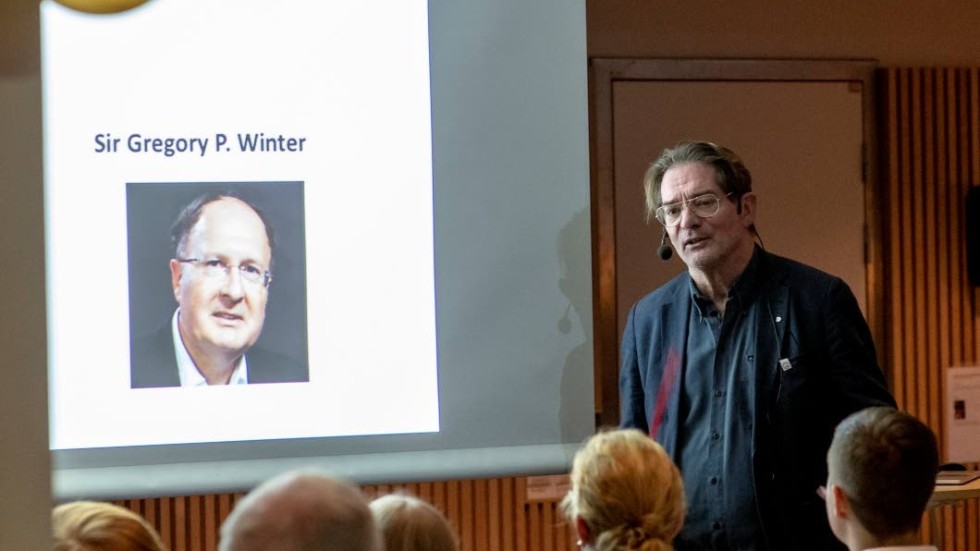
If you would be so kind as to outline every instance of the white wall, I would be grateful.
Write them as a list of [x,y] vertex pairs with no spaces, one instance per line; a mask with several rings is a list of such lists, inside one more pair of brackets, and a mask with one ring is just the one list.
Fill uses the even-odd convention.
[[39,26],[37,0],[5,0],[0,8],[0,349],[3,353],[0,363],[3,379],[0,389],[0,550],[50,549],[49,511],[51,506],[47,411],[43,213]]

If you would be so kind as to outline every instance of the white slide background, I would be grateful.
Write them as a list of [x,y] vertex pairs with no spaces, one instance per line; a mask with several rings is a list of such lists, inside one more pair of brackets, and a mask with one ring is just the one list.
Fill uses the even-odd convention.
[[[432,171],[427,4],[422,1],[384,0],[341,2],[210,0],[157,0],[120,16],[100,17],[80,15],[48,1],[42,4],[51,447],[62,449],[439,431],[436,361]],[[255,182],[304,181],[305,202],[310,383],[191,389],[130,389],[126,182]],[[173,154],[129,150],[127,141],[133,133],[150,138],[208,139],[206,150]],[[302,152],[242,152],[237,144],[236,133],[305,138]],[[98,151],[98,134],[121,138],[117,152]],[[229,150],[215,150],[215,134],[226,134]]]

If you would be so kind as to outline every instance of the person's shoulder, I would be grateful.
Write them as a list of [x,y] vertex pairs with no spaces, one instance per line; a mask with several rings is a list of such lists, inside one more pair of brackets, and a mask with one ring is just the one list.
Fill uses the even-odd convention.
[[857,306],[857,300],[852,290],[842,278],[803,263],[766,252],[768,266],[765,271],[769,276],[769,292],[780,292],[779,289],[784,289],[791,296],[791,301],[804,310],[827,307],[835,309],[845,304]]
[[152,333],[133,339],[131,343],[130,359],[131,363],[131,388],[151,388],[179,386],[179,379],[173,346],[173,339],[170,324],[166,323]]
[[298,382],[309,382],[308,366],[285,354],[259,347],[254,347],[246,353],[248,365],[248,379],[251,384]]
[[804,263],[768,252],[762,252],[766,272],[775,276],[789,280],[792,284],[809,283],[822,286],[830,285],[842,281],[839,277]]
[[648,312],[655,310],[664,304],[675,301],[686,292],[689,292],[690,277],[687,271],[683,271],[665,284],[642,297],[634,304],[633,309],[637,314]]

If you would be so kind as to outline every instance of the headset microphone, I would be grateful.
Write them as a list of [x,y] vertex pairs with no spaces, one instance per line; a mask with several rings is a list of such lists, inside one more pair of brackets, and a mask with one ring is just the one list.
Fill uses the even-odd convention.
[[668,238],[666,230],[664,230],[660,246],[657,249],[657,254],[661,260],[666,261],[671,258],[673,253],[672,249],[668,243]]

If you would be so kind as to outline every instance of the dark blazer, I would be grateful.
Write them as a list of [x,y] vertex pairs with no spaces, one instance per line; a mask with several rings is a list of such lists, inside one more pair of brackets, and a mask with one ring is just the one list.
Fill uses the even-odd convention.
[[[131,351],[131,388],[178,387],[180,383],[173,342],[171,323],[168,322],[153,334],[132,342]],[[248,379],[250,384],[293,382],[309,382],[308,367],[284,355],[252,346],[246,354],[248,366]]]
[[[836,424],[851,413],[869,406],[895,406],[877,362],[872,337],[853,294],[842,280],[805,265],[758,250],[759,311],[755,360],[755,435],[752,458],[732,458],[746,463],[746,476],[753,476],[759,516],[767,538],[757,548],[773,550],[844,549],[830,531],[823,502],[814,491],[827,480],[826,456]],[[620,385],[623,427],[639,427],[660,443],[673,458],[677,449],[679,390],[683,375],[689,313],[692,307],[689,273],[685,272],[637,302],[630,311],[622,342]]]

